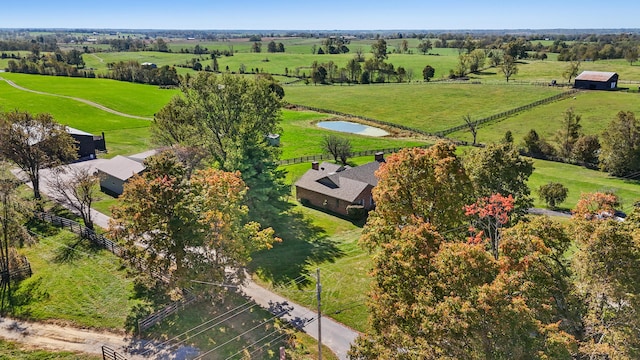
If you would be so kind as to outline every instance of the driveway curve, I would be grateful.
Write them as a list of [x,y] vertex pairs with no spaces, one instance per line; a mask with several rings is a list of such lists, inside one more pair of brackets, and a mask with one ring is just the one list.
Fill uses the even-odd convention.
[[0,81],[1,79],[11,86],[19,90],[37,94],[57,97],[69,99],[83,103],[109,113],[120,116],[130,118],[144,120],[154,120],[148,117],[144,117],[123,113],[113,109],[107,107],[92,101],[81,98],[63,95],[39,91],[26,88],[19,85],[10,80],[0,77]]

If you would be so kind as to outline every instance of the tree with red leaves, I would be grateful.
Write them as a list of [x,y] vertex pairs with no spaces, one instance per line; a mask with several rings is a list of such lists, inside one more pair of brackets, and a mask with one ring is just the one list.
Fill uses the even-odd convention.
[[509,222],[509,217],[514,208],[514,199],[510,194],[506,197],[499,194],[493,194],[488,197],[483,197],[479,199],[473,204],[465,206],[465,214],[472,218],[472,225],[469,230],[472,234],[468,241],[472,243],[480,243],[487,239],[493,256],[497,260],[499,256],[499,247],[502,227]]

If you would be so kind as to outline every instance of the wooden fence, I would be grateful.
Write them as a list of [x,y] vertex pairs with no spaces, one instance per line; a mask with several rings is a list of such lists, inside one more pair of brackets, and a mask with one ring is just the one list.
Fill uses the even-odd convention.
[[102,352],[103,360],[127,360],[127,358],[122,355],[118,353],[113,349],[107,346],[102,346]]
[[[288,159],[284,159],[279,161],[279,165],[287,165],[296,164],[314,161],[329,160],[333,160],[333,156],[326,154],[319,154],[317,155],[312,155],[304,156],[296,158]],[[389,154],[397,152],[404,148],[401,147],[397,147],[395,148],[389,148],[369,150],[365,150],[352,153],[350,157],[354,157],[374,155],[377,153],[381,152],[385,154]],[[432,146],[430,145],[417,146],[417,147],[426,148]]]
[[37,219],[48,222],[57,226],[68,229],[72,232],[77,234],[84,238],[88,239],[93,243],[111,252],[118,257],[124,257],[125,252],[121,247],[111,240],[80,224],[72,220],[49,213],[43,212],[35,212],[34,215]]

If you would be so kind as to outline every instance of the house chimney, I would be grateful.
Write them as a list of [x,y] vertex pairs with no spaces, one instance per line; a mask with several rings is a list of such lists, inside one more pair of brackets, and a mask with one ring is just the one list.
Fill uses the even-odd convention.
[[319,171],[319,163],[317,161],[313,161],[312,164],[312,169],[317,171],[318,169]]
[[379,162],[383,162],[385,161],[384,157],[384,153],[382,152],[376,152],[375,155],[375,161]]

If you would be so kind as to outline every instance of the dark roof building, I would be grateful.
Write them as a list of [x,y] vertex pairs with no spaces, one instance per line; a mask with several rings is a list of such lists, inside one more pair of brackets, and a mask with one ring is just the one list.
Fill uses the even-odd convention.
[[342,166],[325,162],[321,163],[313,162],[312,167],[295,183],[296,191],[296,197],[302,202],[307,202],[316,207],[323,208],[342,215],[348,215],[347,206],[352,205],[361,205],[368,210],[372,209],[375,205],[370,191],[376,186],[378,181],[375,173],[384,159],[382,153],[377,153],[375,161],[356,167]]
[[574,88],[580,89],[599,90],[614,90],[617,88],[618,78],[618,74],[614,72],[585,71],[584,71],[576,77],[574,84]]

